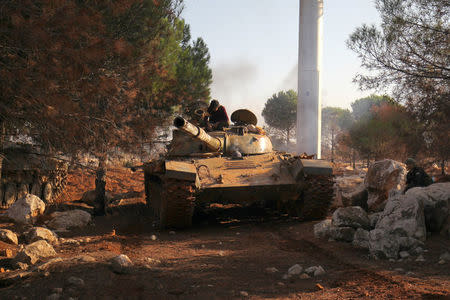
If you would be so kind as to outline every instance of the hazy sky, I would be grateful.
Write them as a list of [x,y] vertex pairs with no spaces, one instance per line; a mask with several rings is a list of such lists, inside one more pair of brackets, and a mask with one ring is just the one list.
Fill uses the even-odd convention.
[[[239,108],[248,108],[254,110],[259,116],[267,99],[280,90],[297,89],[297,80],[299,0],[186,0],[183,16],[190,26],[193,38],[202,37],[207,44],[211,55],[211,67],[213,71],[212,97],[217,99],[226,106],[229,113]],[[360,61],[353,52],[346,47],[345,42],[356,27],[364,23],[370,24],[379,23],[378,15],[372,0],[324,0],[323,37],[322,96],[322,106],[335,106],[350,108],[350,102],[371,93],[359,91],[357,86],[351,80],[360,68]]]

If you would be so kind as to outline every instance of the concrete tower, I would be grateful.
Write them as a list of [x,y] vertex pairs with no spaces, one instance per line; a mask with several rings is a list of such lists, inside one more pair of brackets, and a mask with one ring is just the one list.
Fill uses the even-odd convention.
[[299,37],[298,79],[298,96],[297,119],[297,149],[298,153],[317,154],[317,158],[321,158],[321,92],[320,79],[322,48],[322,29],[323,7],[323,0],[300,0]]

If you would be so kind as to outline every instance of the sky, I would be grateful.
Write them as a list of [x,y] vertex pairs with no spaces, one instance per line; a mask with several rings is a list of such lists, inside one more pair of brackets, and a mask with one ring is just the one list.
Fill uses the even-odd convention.
[[[211,97],[219,100],[227,109],[229,113],[240,108],[247,108],[255,112],[259,118],[265,103],[272,95],[282,90],[297,89],[297,74],[299,19],[299,0],[186,0],[182,16],[190,26],[193,40],[199,37],[203,38],[208,46],[211,57],[210,64],[213,74],[213,82],[211,86]],[[332,106],[350,108],[350,103],[359,98],[369,95],[372,91],[359,91],[358,86],[351,82],[356,73],[361,71],[360,62],[355,53],[347,48],[346,41],[351,33],[362,24],[379,24],[379,17],[372,0],[324,0],[322,76],[322,106]]]

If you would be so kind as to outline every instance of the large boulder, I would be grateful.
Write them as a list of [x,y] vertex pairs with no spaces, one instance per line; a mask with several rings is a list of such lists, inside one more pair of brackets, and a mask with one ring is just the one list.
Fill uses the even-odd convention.
[[402,191],[404,187],[406,172],[405,164],[392,160],[387,159],[385,160],[375,162],[368,170],[364,183],[368,192],[368,199],[367,201],[368,209],[372,211],[379,211],[383,210],[389,196],[389,194],[392,190],[397,191]]
[[27,234],[27,241],[31,243],[40,240],[44,240],[51,244],[57,244],[58,242],[58,238],[54,232],[46,228],[40,227],[33,227]]
[[435,232],[440,232],[448,217],[450,213],[450,182],[445,182],[443,183],[436,183],[431,185],[427,187],[418,187],[410,189],[406,192],[406,196],[409,197],[418,199],[423,202],[424,206],[425,223],[428,231]]
[[50,244],[43,240],[40,240],[35,242],[24,247],[24,249],[19,252],[14,260],[18,263],[34,264],[38,261],[43,258],[55,256],[56,252]]
[[339,208],[333,213],[332,220],[332,225],[339,227],[348,227],[370,229],[370,221],[366,213],[361,207],[357,206],[352,206],[350,207]]
[[355,233],[355,229],[351,227],[341,227],[331,226],[329,232],[330,237],[335,240],[338,241],[352,242]]
[[368,209],[367,205],[368,197],[368,192],[364,184],[362,184],[356,188],[357,189],[349,193],[342,193],[341,198],[342,196],[342,204],[346,203],[348,204],[344,206],[358,206],[366,210]]
[[71,228],[82,227],[86,226],[91,220],[91,214],[79,209],[67,211],[61,212],[55,212],[50,215],[52,219],[48,222],[47,227],[57,230],[66,230]]
[[43,214],[45,210],[45,203],[38,197],[34,195],[30,194],[26,194],[26,195],[22,197],[12,204],[12,206],[8,209],[6,213],[8,218],[12,219],[15,222],[21,224],[33,224],[36,220],[38,216]]
[[355,233],[354,236],[352,243],[354,246],[363,248],[368,249],[369,247],[369,231],[365,230],[361,228],[358,228]]
[[400,237],[411,237],[421,241],[426,241],[426,230],[424,214],[423,202],[415,197],[411,193],[406,195],[398,194],[392,197],[390,197],[383,212],[380,217],[376,225],[376,229],[382,230],[390,234],[396,235]]
[[123,274],[130,273],[134,264],[132,262],[127,255],[121,254],[112,259],[111,262],[111,266],[114,272],[116,273]]
[[330,233],[330,228],[332,227],[331,222],[332,224],[332,220],[331,219],[327,219],[323,221],[314,225],[314,234],[316,238],[325,238],[329,237]]
[[6,229],[0,229],[0,241],[2,241],[6,243],[18,245],[18,239],[16,234],[10,230]]
[[400,244],[396,235],[390,234],[385,231],[381,229],[375,229],[369,232],[369,250],[372,256],[379,258],[390,258],[397,259],[400,248]]

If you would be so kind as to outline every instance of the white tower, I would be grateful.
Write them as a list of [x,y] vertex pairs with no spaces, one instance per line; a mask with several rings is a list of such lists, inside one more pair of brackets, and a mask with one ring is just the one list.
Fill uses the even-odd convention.
[[322,48],[322,29],[323,7],[323,0],[300,0],[299,37],[298,79],[298,96],[297,119],[297,149],[298,153],[316,154],[319,160],[321,156],[321,94],[320,79]]

